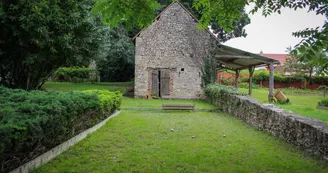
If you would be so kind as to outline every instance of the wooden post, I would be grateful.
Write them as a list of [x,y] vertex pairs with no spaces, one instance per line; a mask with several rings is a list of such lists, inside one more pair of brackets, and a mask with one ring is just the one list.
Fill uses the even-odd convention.
[[238,89],[239,83],[238,84],[239,78],[239,72],[241,71],[237,70],[234,72],[236,72],[235,83],[235,88]]
[[273,100],[274,86],[274,66],[272,62],[269,64],[270,73],[269,80],[269,94],[268,98],[269,102]]
[[248,93],[251,97],[252,93],[252,78],[255,68],[256,67],[249,67],[249,93]]

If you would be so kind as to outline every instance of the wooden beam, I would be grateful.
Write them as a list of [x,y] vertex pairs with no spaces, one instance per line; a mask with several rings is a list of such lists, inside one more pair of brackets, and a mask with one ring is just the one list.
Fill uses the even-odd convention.
[[249,67],[249,94],[251,97],[252,93],[252,79],[255,68],[256,67]]
[[236,72],[235,84],[235,88],[238,89],[239,85],[238,80],[239,82],[239,77],[240,71],[238,70],[234,71]]
[[[219,60],[218,61],[223,65],[228,67],[225,68],[229,68],[233,70],[234,71],[238,68],[229,67],[232,65],[230,65],[226,62]],[[240,66],[239,64],[238,66]],[[236,63],[236,65],[237,65],[237,64]]]
[[269,65],[270,72],[269,81],[269,92],[268,99],[270,103],[273,99],[274,87],[274,65],[275,64],[271,63]]
[[247,59],[251,59],[251,57],[250,56],[240,55],[215,55],[216,58],[220,58],[231,59],[235,59],[238,58],[236,59],[242,58]]

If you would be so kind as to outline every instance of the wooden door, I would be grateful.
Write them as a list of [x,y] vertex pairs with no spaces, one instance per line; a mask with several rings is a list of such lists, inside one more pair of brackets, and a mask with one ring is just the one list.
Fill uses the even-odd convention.
[[158,71],[159,72],[158,70],[153,70],[152,73],[152,96],[159,97],[159,76],[157,75],[159,75]]
[[163,96],[169,96],[170,94],[170,70],[166,69],[162,69],[160,72],[160,87],[161,85],[160,90],[161,88],[160,92],[160,95]]

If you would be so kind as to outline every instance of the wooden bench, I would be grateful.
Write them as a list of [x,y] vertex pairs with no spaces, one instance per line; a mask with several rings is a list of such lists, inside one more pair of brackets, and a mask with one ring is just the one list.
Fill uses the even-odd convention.
[[[160,97],[162,98],[162,109],[165,110],[195,110],[195,106],[194,102],[195,98],[194,97],[186,96],[164,96]],[[164,99],[186,99],[193,100],[193,103],[191,104],[164,104]]]

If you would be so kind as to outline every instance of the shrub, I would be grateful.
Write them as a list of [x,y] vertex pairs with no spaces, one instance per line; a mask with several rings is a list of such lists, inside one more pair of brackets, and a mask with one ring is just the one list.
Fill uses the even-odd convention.
[[209,84],[205,89],[205,95],[208,101],[213,104],[219,104],[216,102],[220,102],[220,97],[224,97],[228,94],[237,95],[246,95],[246,93],[238,91],[239,90],[235,88],[230,86],[215,84]]
[[2,164],[1,172],[6,172],[32,159],[53,147],[65,141],[86,129],[92,126],[106,117],[106,113],[112,112],[120,106],[122,94],[116,92],[102,91],[90,91],[86,92],[74,91],[70,92],[50,91],[28,91],[17,89],[8,89],[0,86],[0,161]]
[[54,78],[57,80],[61,81],[76,82],[80,82],[85,80],[86,79],[93,81],[95,81],[98,79],[95,79],[97,75],[94,75],[94,73],[98,73],[97,70],[91,69],[92,68],[80,67],[62,67],[58,69],[57,70],[54,75]]
[[83,92],[97,94],[100,98],[100,102],[101,110],[104,112],[111,112],[117,109],[121,105],[122,101],[122,95],[119,91],[113,92],[111,92],[107,90],[87,90]]
[[319,102],[318,103],[319,106],[324,106],[328,107],[328,98],[326,98],[324,99]]

